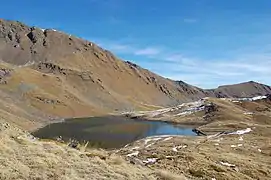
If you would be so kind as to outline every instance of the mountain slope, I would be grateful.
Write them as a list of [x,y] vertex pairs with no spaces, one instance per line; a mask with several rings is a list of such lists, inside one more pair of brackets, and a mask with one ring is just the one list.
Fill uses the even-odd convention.
[[[48,120],[48,113],[51,119],[62,117],[70,117],[87,116],[108,113],[115,111],[125,111],[145,109],[145,110],[159,108],[156,106],[170,106],[185,102],[199,99],[206,96],[216,96],[227,97],[240,95],[245,96],[250,96],[258,93],[263,94],[271,93],[270,87],[260,85],[256,88],[250,84],[237,89],[238,85],[226,87],[221,87],[214,90],[204,90],[181,81],[175,81],[167,79],[140,67],[130,62],[125,62],[116,57],[110,52],[99,47],[93,43],[52,29],[42,29],[35,27],[30,27],[22,23],[15,21],[0,20],[0,99],[7,97],[11,100],[3,102],[9,105],[21,110],[21,115],[30,119],[37,119],[33,117],[44,117],[44,121]],[[10,113],[15,115],[14,108],[10,108]],[[242,89],[246,89],[245,94]]]
[[[53,30],[44,30],[37,28],[31,28],[19,22],[0,20],[0,58],[3,62],[8,63],[12,71],[9,82],[4,86],[7,86],[17,77],[26,84],[35,84],[40,89],[53,96],[60,98],[64,91],[80,102],[106,110],[119,109],[132,109],[136,107],[144,106],[144,104],[168,105],[182,101],[188,101],[192,99],[197,99],[204,96],[204,91],[186,84],[182,86],[182,83],[178,84],[172,81],[159,76],[130,62],[121,61],[110,52],[101,48],[90,42]],[[49,90],[45,87],[51,87],[52,91],[48,92]],[[63,97],[62,101],[68,101]]]

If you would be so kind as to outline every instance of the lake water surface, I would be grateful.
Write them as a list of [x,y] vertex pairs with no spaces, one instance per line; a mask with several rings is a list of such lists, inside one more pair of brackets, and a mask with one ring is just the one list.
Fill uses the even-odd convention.
[[70,139],[75,139],[81,142],[85,142],[89,141],[89,146],[92,146],[110,149],[114,148],[118,148],[137,140],[143,138],[150,136],[161,135],[180,135],[195,136],[196,134],[192,131],[192,127],[183,126],[159,121],[138,120],[125,118],[123,117],[110,116],[106,117],[95,117],[83,118],[69,119],[59,123],[50,124],[45,127],[40,129],[33,133],[34,136],[44,139],[55,139],[61,135],[64,141],[68,141]]

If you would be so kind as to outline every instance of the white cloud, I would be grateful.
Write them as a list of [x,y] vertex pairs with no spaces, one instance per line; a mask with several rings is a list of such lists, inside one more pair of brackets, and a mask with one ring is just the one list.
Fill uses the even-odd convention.
[[126,45],[118,44],[113,44],[109,46],[109,48],[115,51],[123,51],[131,49],[131,47]]
[[113,42],[105,40],[95,40],[94,42],[99,46],[103,48],[107,49],[113,52],[114,53],[122,53],[127,54],[125,53],[129,54],[132,53],[136,50],[133,45],[129,44],[127,44],[119,42]]
[[166,61],[173,62],[179,62],[183,60],[184,56],[180,54],[174,54],[170,55],[166,57],[165,58]]
[[242,54],[241,52],[236,53],[234,58],[226,59],[206,59],[191,57],[187,57],[182,53],[170,50],[163,47],[160,48],[148,46],[150,47],[141,48],[135,45],[122,43],[101,43],[102,46],[116,53],[125,55],[138,56],[141,62],[136,62],[140,65],[163,76],[176,80],[181,80],[191,84],[199,86],[203,88],[213,88],[222,84],[230,84],[253,80],[268,84],[271,84],[271,81],[269,77],[271,77],[271,52],[266,51],[259,53]]
[[[269,78],[271,75],[271,69],[270,71],[271,63],[271,54],[264,56],[261,54],[255,54],[245,60],[243,56],[234,58],[236,59],[224,60],[198,60],[190,59],[191,63],[189,64],[183,63],[183,61],[173,62],[175,63],[169,62],[164,64],[156,67],[156,71],[163,74],[164,76],[178,80],[182,80],[192,84],[201,86],[207,88],[215,87],[222,84],[229,84],[247,81],[251,80],[258,81],[264,83],[270,84],[271,82]],[[164,69],[169,69],[169,71],[164,71]]]
[[151,62],[143,62],[142,65],[147,68],[163,76],[176,80],[181,80],[194,85],[199,86],[203,88],[214,88],[220,85],[225,84],[231,84],[243,82],[252,80],[271,85],[270,75],[271,77],[271,54],[256,54],[258,53],[253,54],[239,55],[232,59],[202,59],[188,58],[180,54],[166,54],[166,53],[162,56],[160,55],[154,58],[156,61],[155,63]]
[[153,57],[161,53],[162,52],[160,49],[160,48],[148,46],[143,48],[137,46],[133,44],[117,42],[105,41],[101,40],[97,40],[96,43],[100,46],[116,53],[119,53],[130,54],[138,56],[144,56]]
[[136,55],[141,55],[145,56],[144,55],[148,56],[152,56],[155,55],[160,54],[161,50],[160,52],[160,49],[152,47],[147,47],[142,49],[138,49],[133,53]]
[[191,58],[187,58],[183,55],[181,54],[167,54],[163,57],[163,61],[164,60],[168,62],[175,63],[180,63],[185,64],[189,66],[198,65],[196,64],[197,62]]

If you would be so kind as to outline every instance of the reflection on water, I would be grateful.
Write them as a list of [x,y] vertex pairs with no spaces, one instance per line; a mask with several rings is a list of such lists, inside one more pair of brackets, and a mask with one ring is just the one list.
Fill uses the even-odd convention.
[[75,139],[81,142],[89,141],[89,145],[92,146],[106,148],[118,148],[123,146],[134,141],[145,137],[157,135],[186,135],[193,136],[197,135],[193,132],[191,127],[186,127],[172,124],[164,122],[158,121],[137,120],[124,118],[124,117],[109,116],[107,117],[94,117],[86,118],[70,119],[60,123],[51,124],[33,133],[34,136],[45,139],[55,139],[61,135],[64,141],[68,141],[70,139]]

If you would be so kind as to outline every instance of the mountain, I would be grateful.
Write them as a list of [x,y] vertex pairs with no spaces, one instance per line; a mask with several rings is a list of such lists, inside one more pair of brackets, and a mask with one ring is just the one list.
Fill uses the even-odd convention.
[[[12,115],[19,115],[28,119],[37,121],[37,117],[42,121],[47,121],[49,116],[50,120],[60,117],[71,117],[86,116],[109,113],[116,111],[145,110],[155,109],[166,106],[172,106],[184,102],[196,100],[207,96],[226,97],[263,95],[271,93],[271,87],[264,85],[252,82],[245,83],[237,85],[224,86],[211,90],[205,90],[188,84],[182,81],[175,81],[162,77],[143,68],[131,62],[121,60],[109,51],[102,48],[93,43],[65,33],[52,29],[41,29],[37,27],[30,27],[20,22],[4,20],[0,19],[0,97],[2,104],[0,107]],[[8,104],[15,108],[8,109],[4,104]]]
[[263,95],[270,94],[271,92],[271,87],[263,84],[252,81],[248,81],[250,82],[246,82],[232,85],[219,86],[218,88],[211,90],[211,92],[215,93],[216,97],[236,97],[234,98],[243,97],[250,97]]

